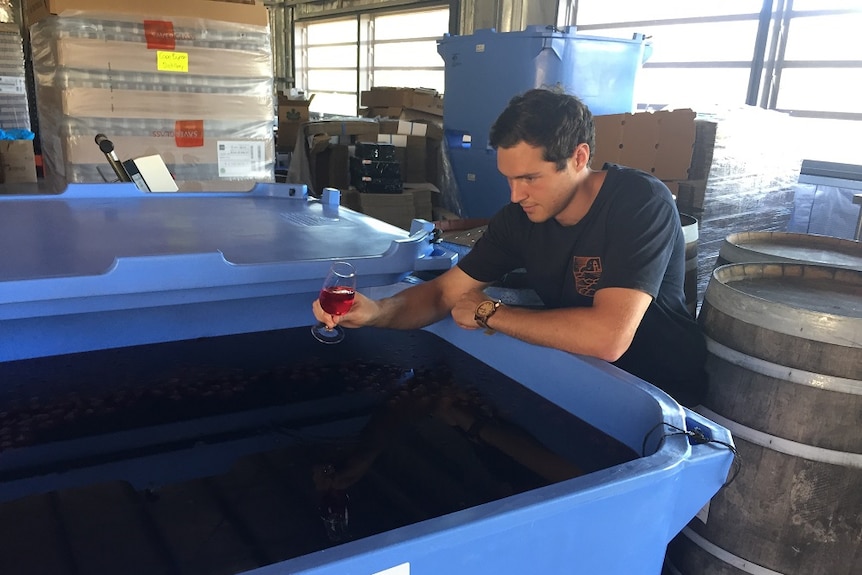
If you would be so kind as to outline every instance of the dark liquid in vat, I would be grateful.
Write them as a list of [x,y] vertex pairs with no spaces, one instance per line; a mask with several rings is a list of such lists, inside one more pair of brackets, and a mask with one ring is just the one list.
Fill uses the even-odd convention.
[[471,507],[635,459],[631,449],[428,332],[355,331],[339,346],[322,346],[300,329],[149,345],[0,364],[0,524],[21,526],[0,539],[0,573],[237,573]]

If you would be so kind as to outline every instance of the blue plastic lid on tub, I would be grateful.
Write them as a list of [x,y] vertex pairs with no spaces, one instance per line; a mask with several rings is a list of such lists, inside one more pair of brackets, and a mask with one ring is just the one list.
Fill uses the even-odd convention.
[[0,320],[29,315],[14,306],[123,294],[163,294],[167,302],[177,290],[277,284],[282,293],[316,293],[332,259],[348,260],[357,267],[359,287],[394,284],[414,270],[449,269],[458,257],[433,243],[433,224],[416,220],[410,232],[338,205],[336,192],[334,202],[309,198],[304,185],[282,184],[259,184],[249,192],[223,193],[144,193],[131,184],[73,184],[61,195],[0,197]]

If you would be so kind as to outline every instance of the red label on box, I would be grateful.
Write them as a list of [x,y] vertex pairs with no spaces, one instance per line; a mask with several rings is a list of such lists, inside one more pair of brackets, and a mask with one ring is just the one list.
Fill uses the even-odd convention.
[[144,20],[143,25],[148,49],[161,50],[174,50],[176,46],[176,40],[174,30],[173,23],[168,21],[164,21]]
[[175,122],[174,136],[177,147],[204,147],[204,124],[203,120],[181,120]]

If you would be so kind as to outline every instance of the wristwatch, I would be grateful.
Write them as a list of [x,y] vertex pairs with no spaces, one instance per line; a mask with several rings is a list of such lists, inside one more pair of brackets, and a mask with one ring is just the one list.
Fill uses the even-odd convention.
[[485,329],[485,333],[489,335],[496,333],[494,329],[488,326],[487,322],[494,314],[502,304],[501,300],[494,301],[490,300],[486,300],[479,304],[476,310],[474,319],[479,325]]

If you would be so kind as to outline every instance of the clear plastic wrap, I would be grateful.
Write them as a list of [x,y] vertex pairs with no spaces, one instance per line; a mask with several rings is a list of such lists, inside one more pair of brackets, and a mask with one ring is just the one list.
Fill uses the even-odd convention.
[[[798,144],[800,130],[797,120],[783,113],[750,106],[702,108],[697,111],[697,121],[711,126],[710,139],[696,142],[690,177],[698,180],[679,184],[698,184],[701,193],[694,198],[680,194],[678,205],[681,211],[695,217],[699,222],[698,253],[698,294],[701,301],[709,283],[721,245],[728,234],[749,231],[783,231],[790,220],[793,207],[793,189],[798,177],[802,159],[802,151]],[[708,148],[706,155],[700,147]],[[701,161],[704,154],[709,160]]]
[[112,171],[94,140],[96,134],[103,133],[114,143],[117,155],[124,159],[160,154],[182,190],[248,189],[256,181],[274,181],[275,156],[273,133],[274,112],[271,45],[269,27],[207,19],[126,14],[64,12],[62,16],[45,17],[30,28],[37,93],[37,106],[47,179],[57,192],[70,182],[99,182],[111,179]]

